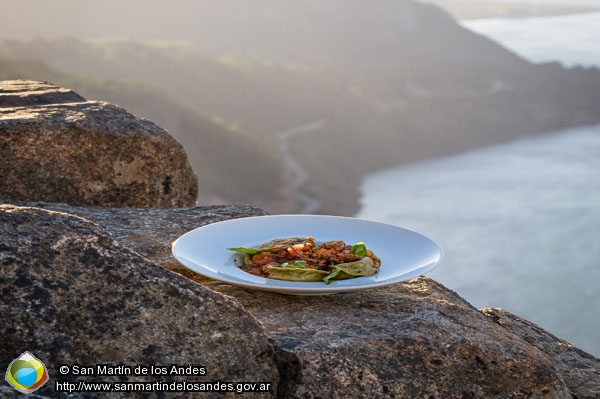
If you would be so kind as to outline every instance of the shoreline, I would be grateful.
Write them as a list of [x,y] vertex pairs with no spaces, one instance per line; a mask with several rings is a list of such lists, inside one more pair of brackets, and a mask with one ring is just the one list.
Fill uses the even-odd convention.
[[430,3],[442,9],[458,21],[470,21],[484,19],[517,19],[532,18],[555,17],[600,12],[600,7],[583,4],[570,4],[566,2],[563,4],[550,4],[534,3],[536,4],[511,3],[499,1],[489,1],[482,3],[468,3],[450,0],[429,0]]
[[[523,140],[529,140],[548,137],[566,132],[570,130],[589,128],[600,126],[598,122],[579,125],[575,125],[517,136],[467,148],[463,150],[449,151],[440,151],[436,153],[415,157],[409,160],[395,162],[383,167],[370,169],[360,174],[356,175],[356,179],[351,179],[359,184],[349,184],[341,186],[337,191],[333,190],[323,191],[316,193],[309,179],[305,188],[313,196],[323,205],[314,214],[339,216],[354,217],[361,211],[363,194],[362,189],[363,183],[367,176],[373,174],[396,168],[407,167],[411,165],[437,161],[446,158],[460,156],[472,152],[492,149],[493,147],[506,145]],[[281,212],[273,214],[294,213],[303,213],[301,212]]]

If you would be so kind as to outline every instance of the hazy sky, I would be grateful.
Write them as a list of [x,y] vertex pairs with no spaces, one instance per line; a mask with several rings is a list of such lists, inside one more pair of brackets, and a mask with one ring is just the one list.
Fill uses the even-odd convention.
[[458,1],[466,3],[482,3],[490,1],[494,1],[507,3],[528,4],[550,4],[573,5],[580,4],[600,6],[600,0],[450,0],[455,2]]
[[[224,26],[241,36],[249,36],[261,31],[262,26],[274,21],[289,20],[291,15],[306,25],[308,30],[322,7],[339,8],[339,18],[349,9],[359,6],[365,8],[366,13],[376,5],[383,14],[392,14],[386,7],[402,7],[406,0],[371,2],[360,2],[349,0],[329,0],[325,3],[308,0],[285,1],[275,0],[172,0],[168,2],[160,0],[105,0],[98,2],[75,0],[0,0],[0,37],[21,37],[44,36],[52,31],[52,35],[65,36],[124,37],[139,39],[188,40],[195,35],[195,41],[209,42],[211,33]],[[513,3],[562,4],[568,5],[583,4],[600,6],[600,0],[495,0]],[[300,24],[295,20],[281,26],[282,32],[291,27],[297,28]],[[465,3],[482,3],[487,0],[447,0],[451,2],[461,1]]]

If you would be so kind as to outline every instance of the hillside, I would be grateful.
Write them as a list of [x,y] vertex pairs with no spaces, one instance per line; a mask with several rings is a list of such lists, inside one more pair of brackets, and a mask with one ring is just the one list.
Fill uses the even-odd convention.
[[[282,208],[294,202],[284,190],[274,191],[268,199],[262,194],[274,185],[281,187],[287,186],[280,166],[282,161],[277,153],[265,150],[265,146],[261,141],[249,136],[243,132],[234,130],[220,122],[213,121],[191,108],[183,105],[173,99],[165,92],[146,84],[133,81],[105,80],[80,76],[57,71],[40,62],[32,61],[8,61],[0,58],[0,80],[22,78],[46,80],[72,89],[87,98],[104,100],[124,107],[135,114],[152,120],[169,131],[185,148],[189,159],[198,177],[200,191],[199,202],[204,204],[237,202],[261,204],[276,209]],[[256,179],[256,173],[260,174],[264,179]],[[247,168],[248,164],[255,165],[253,169]]]
[[[383,167],[458,152],[523,136],[600,121],[600,71],[593,69],[564,69],[557,64],[533,65],[487,39],[460,27],[453,18],[435,6],[408,1],[383,0],[367,3],[357,0],[278,2],[274,0],[257,0],[241,3],[232,0],[174,1],[168,7],[159,2],[131,2],[114,15],[116,1],[108,0],[85,11],[73,0],[56,0],[54,10],[69,8],[78,17],[69,24],[61,25],[61,16],[41,2],[27,14],[33,26],[30,35],[46,28],[44,36],[28,37],[6,18],[0,16],[0,32],[12,37],[0,41],[0,58],[18,61],[37,60],[62,73],[96,83],[93,88],[57,80],[86,96],[113,101],[164,126],[187,147],[195,169],[207,171],[208,188],[218,187],[216,201],[251,202],[273,212],[298,212],[298,202],[290,201],[282,207],[265,205],[273,199],[285,201],[294,172],[279,153],[283,132],[320,121],[323,127],[284,139],[294,158],[309,176],[302,190],[316,198],[322,205],[318,212],[351,215],[358,209],[358,186],[364,174]],[[8,4],[17,16],[31,0]],[[202,152],[194,145],[212,149],[209,154],[193,158]],[[98,22],[110,14],[112,23],[103,25]],[[212,147],[203,144],[203,134],[211,138]],[[44,11],[58,19],[41,18]],[[137,10],[143,10],[138,18],[132,18]],[[40,79],[44,76],[18,76]]]

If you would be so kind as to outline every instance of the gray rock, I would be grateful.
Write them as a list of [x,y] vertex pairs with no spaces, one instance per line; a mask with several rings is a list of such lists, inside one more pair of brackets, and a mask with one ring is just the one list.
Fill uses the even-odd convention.
[[[269,394],[246,393],[245,397],[275,397],[279,376],[273,350],[261,325],[232,298],[217,293],[159,267],[120,244],[102,228],[86,219],[60,212],[12,205],[0,205],[0,260],[1,274],[0,293],[3,299],[0,308],[0,333],[3,343],[0,353],[0,365],[7,365],[26,350],[45,362],[51,381],[35,393],[43,396],[60,397],[64,395],[54,391],[54,382],[59,379],[58,368],[60,364],[76,364],[87,366],[103,363],[131,365],[181,365],[196,364],[206,367],[206,376],[95,377],[67,376],[65,380],[110,381],[182,381],[203,383],[226,382],[266,382],[271,384]],[[79,393],[72,397],[142,397],[135,394]],[[235,397],[236,393],[214,392],[205,397]],[[169,395],[186,397],[190,394]]]
[[0,158],[4,160],[0,165],[0,198],[5,200],[62,202],[77,205],[93,205],[119,207],[156,207],[167,208],[193,206],[197,197],[197,181],[182,146],[164,130],[150,121],[136,117],[120,107],[104,102],[86,100],[71,91],[42,81],[0,81]]
[[493,323],[453,292],[430,279],[422,277],[381,289],[317,297],[295,297],[244,291],[234,288],[220,290],[237,298],[265,327],[271,340],[294,359],[297,371],[289,375],[284,388],[290,398],[343,398],[347,397],[374,398],[570,398],[568,387],[551,360],[541,351]]
[[600,398],[600,362],[598,358],[579,349],[543,329],[531,322],[498,308],[486,308],[481,311],[500,326],[541,350],[550,357],[568,385],[573,397],[579,399],[595,399]]
[[23,80],[0,81],[0,107],[23,107],[53,104],[59,104],[81,102],[86,102],[85,98],[69,89],[58,87],[48,82]]
[[[14,398],[23,399],[24,395],[18,391],[7,385],[0,385],[0,398],[6,399],[7,398]],[[42,396],[37,394],[37,391],[26,396],[29,399],[49,399],[49,396]]]
[[[250,290],[205,278],[177,264],[169,253],[172,241],[188,230],[226,218],[264,214],[255,208],[246,207],[240,215],[238,207],[219,207],[165,210],[108,209],[37,203],[36,206],[82,215],[106,227],[122,245],[132,248],[150,260],[237,300],[262,323],[276,351],[280,372],[279,392],[281,397],[300,398],[394,397],[399,398],[589,398],[598,397],[597,387],[600,383],[600,359],[576,349],[534,325],[502,311],[503,324],[492,318],[489,309],[482,312],[474,308],[452,291],[430,279],[422,277],[381,289],[316,297],[291,296]],[[508,328],[509,324],[528,328]]]
[[264,210],[248,205],[219,205],[165,210],[159,209],[112,208],[98,207],[79,207],[53,203],[37,202],[33,203],[18,203],[22,205],[31,206],[78,215],[95,222],[111,232],[116,240],[164,268],[209,285],[218,283],[213,280],[205,278],[181,265],[173,256],[171,250],[171,245],[179,236],[188,231],[201,226],[226,220],[244,217],[267,215]]

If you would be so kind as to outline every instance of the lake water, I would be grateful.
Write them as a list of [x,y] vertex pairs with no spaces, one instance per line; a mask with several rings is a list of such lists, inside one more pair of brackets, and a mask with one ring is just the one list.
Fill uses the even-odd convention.
[[[477,307],[500,307],[540,325],[554,334],[595,355],[600,355],[600,244],[600,125],[550,133],[541,137],[525,139],[456,156],[393,168],[369,175],[362,184],[362,209],[356,216],[405,226],[429,235],[443,247],[445,255],[442,265],[428,275],[454,290]],[[600,13],[556,18],[528,18],[525,24],[523,20],[501,20],[472,21],[465,25],[491,37],[498,36],[504,45],[535,61],[560,61],[566,64],[600,65]],[[572,23],[578,18],[571,36],[576,43],[561,52],[556,47],[556,43],[567,43],[562,30],[564,21]],[[591,32],[595,36],[583,43],[576,42]],[[529,44],[519,47],[519,38],[526,38]],[[576,47],[581,50],[575,58],[571,49]]]
[[512,19],[492,19],[468,21],[461,23],[464,27],[484,35],[500,43],[505,47],[531,61],[536,62],[558,61],[567,66],[581,65],[586,67],[593,66],[600,66],[600,13],[594,13],[555,17]]

